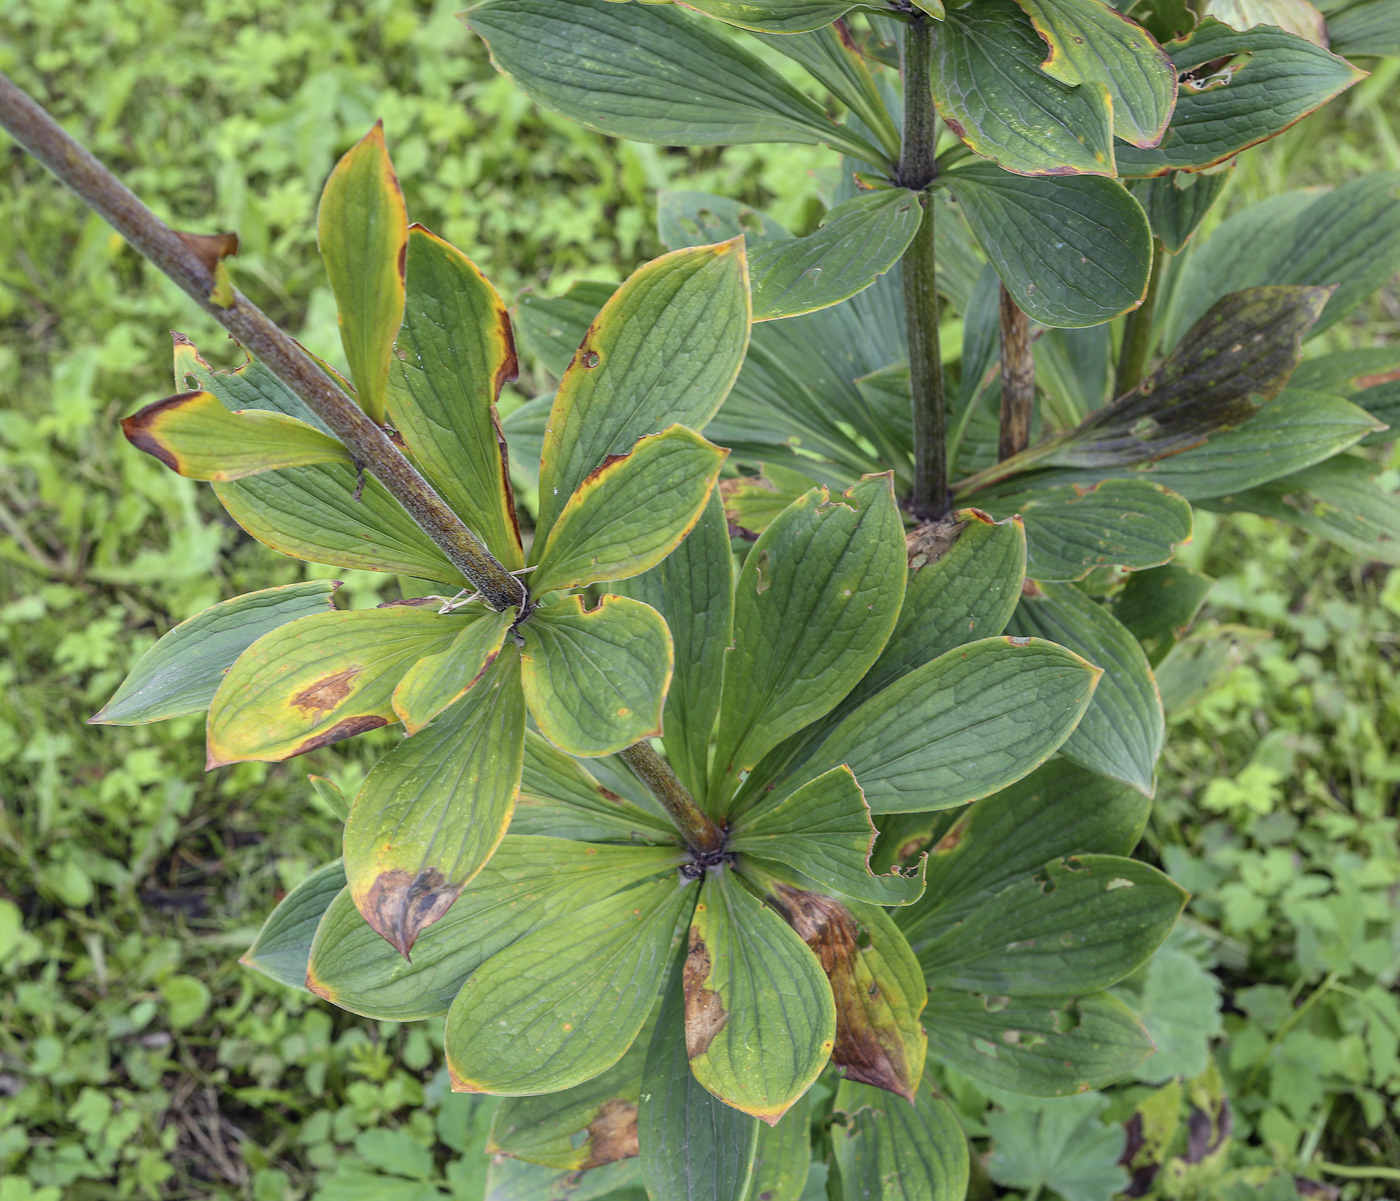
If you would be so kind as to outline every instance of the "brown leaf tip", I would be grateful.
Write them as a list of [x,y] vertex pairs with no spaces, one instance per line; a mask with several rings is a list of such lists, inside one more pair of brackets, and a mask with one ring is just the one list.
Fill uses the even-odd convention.
[[394,869],[381,873],[375,880],[359,907],[367,923],[407,959],[412,946],[423,929],[445,915],[460,894],[461,886],[449,886],[439,869],[428,867],[413,875],[403,869]]
[[134,447],[156,458],[173,471],[180,472],[181,468],[177,456],[161,441],[157,432],[161,417],[165,414],[206,397],[207,393],[197,390],[177,394],[143,407],[136,413],[121,420],[120,424],[126,438]]

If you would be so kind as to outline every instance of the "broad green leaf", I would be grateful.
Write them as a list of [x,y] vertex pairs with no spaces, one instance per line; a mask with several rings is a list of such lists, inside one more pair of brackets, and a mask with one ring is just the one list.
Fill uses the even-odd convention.
[[889,476],[867,479],[840,496],[816,487],[794,503],[765,530],[747,556],[736,587],[734,647],[726,651],[723,699],[710,786],[710,807],[722,811],[740,777],[776,744],[830,710],[876,660],[895,624],[903,597],[905,572],[902,527]]
[[688,955],[684,971],[686,1049],[696,1080],[721,1100],[772,1125],[806,1092],[827,1062],[834,1045],[836,1014],[830,986],[817,958],[794,930],[744,888],[729,870],[707,874],[690,928]]
[[1204,501],[1202,507],[1223,512],[1252,512],[1282,520],[1337,544],[1362,558],[1400,566],[1400,495],[1382,488],[1375,479],[1380,465],[1352,456],[1344,455],[1235,495]]
[[989,795],[1034,770],[1069,738],[1090,704],[1100,672],[1073,651],[1036,639],[989,638],[954,649],[901,678],[854,711],[803,765],[795,783],[813,779],[841,763],[850,766],[873,812],[928,811],[956,806]]
[[581,1172],[638,1155],[638,1104],[646,1055],[645,1033],[611,1069],[574,1088],[541,1096],[504,1098],[495,1112],[486,1151],[491,1154],[506,1154],[535,1164]]
[[762,211],[731,198],[704,192],[663,190],[657,193],[657,230],[662,244],[671,250],[701,246],[723,241],[743,235],[750,250],[769,241],[792,239],[793,235],[784,227]]
[[664,619],[649,605],[624,597],[604,595],[594,609],[585,609],[582,596],[574,595],[535,610],[520,628],[524,641],[522,656],[524,690],[529,709],[543,735],[563,751],[586,757],[608,755],[636,742],[661,733],[662,707],[673,670],[673,646]]
[[[718,409],[733,384],[747,348],[750,319],[749,281],[742,240],[672,252],[640,268],[615,292],[595,318],[563,376],[545,436],[536,538],[544,538],[577,488],[612,455],[629,453],[639,438],[678,424],[701,430]],[[618,8],[604,0],[595,0],[605,7]],[[633,6],[638,13],[655,10]]]
[[1335,54],[1351,57],[1369,55],[1400,55],[1400,14],[1393,5],[1383,0],[1362,0],[1327,14],[1327,28],[1331,48]]
[[[484,1201],[645,1201],[646,1194],[641,1190],[638,1163],[635,1159],[617,1161],[585,1172],[545,1167],[507,1156],[492,1157],[486,1170],[486,1185]],[[376,1192],[373,1201],[392,1201]],[[433,1201],[442,1195],[435,1187]],[[377,1188],[383,1178],[375,1177]]]
[[341,861],[337,860],[314,871],[287,893],[264,922],[253,944],[239,962],[288,987],[304,990],[310,950],[317,927],[328,907],[345,886],[345,871]]
[[1109,89],[1114,135],[1136,147],[1155,147],[1167,128],[1177,93],[1177,80],[1173,62],[1147,31],[1100,0],[1017,0],[1049,47],[1049,55],[1041,68],[1050,76],[1069,86],[1097,81]]
[[782,916],[817,956],[831,986],[836,1008],[836,1033],[831,1062],[840,1075],[899,1094],[913,1103],[925,1062],[927,1041],[919,1021],[927,995],[919,964],[898,928],[881,907],[837,898],[770,878],[764,880],[766,904]]
[[1042,68],[1047,46],[1015,0],[981,0],[976,4],[949,11],[937,31],[932,72],[934,100],[940,117],[977,153],[1014,172],[1025,175],[1115,175],[1111,94],[1098,80],[1070,86],[1050,77]]
[[1117,997],[1102,992],[1080,997],[1012,997],[959,992],[936,988],[930,990],[926,1019],[931,1056],[978,1081],[1012,1092],[1036,1096],[1066,1096],[1106,1086],[1128,1075],[1154,1051],[1154,1043],[1141,1023]]
[[524,763],[519,794],[510,827],[514,834],[539,834],[590,842],[677,842],[676,829],[666,818],[643,809],[601,783],[575,759],[556,748],[533,730],[525,731]]
[[509,834],[445,916],[421,932],[410,964],[362,919],[347,889],[335,899],[316,932],[307,971],[307,988],[343,1009],[380,1020],[409,1021],[445,1014],[465,979],[489,958],[533,931],[542,930],[588,906],[662,873],[673,874],[682,861],[678,848],[603,846],[554,838]]
[[1207,0],[1202,15],[1214,17],[1235,29],[1243,31],[1258,25],[1271,25],[1324,47],[1328,47],[1328,25],[1320,10],[1307,0]]
[[839,1085],[834,1103],[836,1121],[831,1130],[833,1153],[844,1196],[853,1198],[878,1197],[885,1201],[961,1201],[966,1196],[970,1170],[967,1138],[948,1104],[936,1095],[928,1081],[922,1085],[914,1105],[864,1084],[846,1080]]
[[727,849],[784,864],[841,894],[881,905],[904,905],[917,900],[924,888],[921,867],[906,875],[898,869],[877,877],[869,866],[877,833],[863,795],[849,768],[842,765],[803,785],[774,807],[761,809],[736,822]]
[[755,323],[791,317],[836,305],[872,285],[877,277],[889,271],[900,259],[919,228],[923,210],[916,195],[904,189],[888,189],[864,195],[833,208],[816,231],[806,237],[762,242],[748,253]]
[[434,609],[397,605],[377,609],[314,614],[269,632],[248,647],[227,672],[210,706],[208,721],[208,764],[210,768],[244,760],[281,761],[398,720],[390,701],[395,687],[414,661],[445,649],[462,627],[462,620],[438,614]]
[[1359,390],[1400,379],[1400,344],[1326,353],[1306,359],[1298,366],[1289,382],[1290,387],[1306,391],[1317,391],[1335,395],[1350,396]]
[[1142,645],[1151,666],[1156,667],[1190,626],[1215,582],[1210,577],[1178,564],[1169,564],[1154,569],[1132,573],[1121,592],[1114,598],[1112,609],[1114,615]]
[[1221,980],[1192,953],[1172,944],[1178,940],[1172,939],[1157,951],[1142,971],[1113,991],[1142,1023],[1155,1046],[1155,1051],[1134,1073],[1137,1079],[1152,1083],[1163,1083],[1175,1076],[1198,1077],[1211,1065],[1213,1041],[1223,1033]]
[[884,155],[851,131],[832,122],[820,107],[746,50],[697,19],[668,5],[622,5],[603,0],[490,0],[470,10],[464,21],[488,44],[493,64],[536,102],[587,127],[609,135],[665,145],[704,145],[764,142],[823,144],[880,166]]
[[988,897],[957,925],[929,938],[916,926],[903,927],[931,986],[997,994],[1090,993],[1110,986],[1140,966],[1166,938],[1184,905],[1187,894],[1156,868],[1118,856],[1084,854],[1051,861]]
[[395,687],[392,700],[394,710],[410,735],[415,734],[474,687],[496,660],[516,613],[512,609],[499,613],[487,610],[459,614],[468,620],[445,650],[421,659],[412,666]]
[[1049,1188],[1066,1201],[1112,1201],[1129,1185],[1129,1175],[1120,1163],[1126,1140],[1125,1128],[1117,1123],[1106,1125],[1099,1118],[1110,1102],[1107,1096],[1092,1094],[988,1113],[987,1123],[994,1145],[986,1167],[994,1180],[1033,1193]]
[[1218,688],[1243,661],[1248,650],[1272,637],[1271,632],[1240,625],[1208,621],[1198,630],[1185,637],[1169,652],[1155,672],[1166,713],[1175,715],[1183,712],[1208,693]]
[[340,159],[327,181],[318,208],[318,241],[337,304],[342,342],[361,407],[372,420],[382,423],[392,347],[404,315],[405,295],[404,269],[408,231],[404,198],[385,147],[382,122],[377,122],[368,134]]
[[428,727],[400,744],[372,768],[355,800],[344,833],[345,870],[352,897],[367,922],[406,957],[420,932],[447,912],[469,880],[479,872],[506,832],[519,788],[526,717],[517,650],[513,644],[501,651],[470,692]]
[[725,515],[717,491],[712,493],[696,526],[675,551],[652,570],[619,585],[618,591],[655,608],[664,617],[673,639],[675,667],[662,714],[667,756],[682,781],[693,793],[703,795],[708,769],[710,742],[721,700],[724,654],[732,639],[734,594],[733,558]]
[[727,452],[683,426],[674,425],[662,432],[641,438],[626,455],[609,457],[580,483],[551,528],[530,584],[537,596],[559,589],[581,587],[600,580],[628,579],[657,565],[678,546],[697,522],[716,481]]
[[184,392],[147,406],[121,422],[123,433],[132,445],[156,458],[179,475],[198,480],[228,481],[279,469],[328,462],[352,462],[352,456],[337,439],[297,419],[275,412],[254,410],[230,411],[211,392]]
[[[1324,193],[1301,192],[1272,197],[1226,219],[1186,260],[1173,292],[1163,331],[1169,346],[1217,299],[1238,288],[1260,285],[1310,285],[1336,288],[1311,333],[1327,329],[1400,270],[1400,171],[1369,175]],[[1300,381],[1296,387],[1314,386]]]
[[495,408],[502,385],[516,376],[517,362],[510,321],[499,295],[472,262],[458,250],[419,225],[412,226],[408,238],[404,318],[388,380],[387,412],[421,472],[509,571],[525,566],[502,435]]
[[[562,377],[594,317],[620,285],[615,283],[592,281],[577,281],[560,297],[543,297],[527,291],[519,296],[515,313],[514,328],[521,350],[538,359],[554,377]],[[708,243],[718,239],[705,238],[700,241]]]
[[959,394],[950,432],[950,474],[954,473],[961,436],[966,420],[964,416],[990,381],[989,376],[1000,355],[1000,279],[995,264],[989,262],[983,265],[963,315],[963,332],[961,352]]
[[1233,174],[1235,159],[1213,172],[1170,172],[1165,175],[1132,181],[1131,191],[1146,212],[1153,233],[1169,254],[1180,253],[1228,184]]
[[776,1125],[761,1124],[753,1169],[746,1201],[801,1201],[811,1168],[809,1094],[798,1100]]
[[576,909],[568,918],[531,933],[490,958],[465,981],[447,1016],[446,1057],[453,1090],[524,1096],[570,1088],[604,1072],[622,1058],[652,1010],[674,928],[696,896],[670,876]]
[[338,581],[316,580],[255,591],[215,605],[175,626],[139,658],[111,700],[88,721],[92,724],[136,725],[202,712],[208,708],[226,671],[255,640],[286,624],[331,608]]
[[1278,28],[1258,27],[1241,34],[1212,17],[1205,17],[1190,33],[1164,46],[1182,83],[1166,134],[1155,149],[1120,146],[1117,152],[1118,172],[1124,176],[1156,176],[1177,169],[1199,170],[1219,163],[1246,148],[1275,136],[1364,77],[1364,73],[1336,55]]
[[688,952],[682,947],[663,983],[661,1010],[646,1054],[637,1124],[641,1157],[641,1171],[650,1201],[689,1201],[700,1198],[715,1201],[743,1201],[753,1173],[760,1122],[754,1117],[728,1105],[701,1086],[691,1070],[687,1052],[686,1023],[686,995],[683,978]]
[[1104,671],[1087,711],[1060,751],[1079,765],[1124,782],[1151,796],[1155,787],[1155,765],[1165,737],[1163,709],[1154,677],[1142,647],[1108,610],[1071,585],[1046,582],[1024,596],[1008,627],[1017,634],[1049,639],[1071,649]]
[[1152,238],[1146,215],[1131,194],[1117,181],[1091,177],[1031,178],[998,168],[995,164],[973,161],[947,172],[940,180],[954,196],[1017,306],[1035,320],[1056,327],[1081,327],[1099,324],[1135,307],[1143,300],[1152,264]]
[[1019,515],[1024,524],[1027,550],[1026,575],[1036,580],[1081,580],[1100,566],[1115,565],[1134,570],[1160,565],[1172,559],[1178,546],[1189,541],[1193,530],[1192,508],[1180,495],[1157,483],[1144,479],[1111,479],[1087,487],[1076,484],[1028,490],[1006,496],[976,496],[991,512],[1001,515]]
[[857,6],[858,0],[681,0],[683,6],[738,27],[754,31],[782,34],[792,34],[819,29],[832,23]]

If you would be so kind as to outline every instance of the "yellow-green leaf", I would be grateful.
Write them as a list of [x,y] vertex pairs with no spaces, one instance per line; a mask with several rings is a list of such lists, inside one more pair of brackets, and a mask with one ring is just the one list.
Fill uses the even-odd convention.
[[391,704],[410,735],[416,733],[464,695],[483,677],[499,654],[508,629],[516,615],[514,609],[498,613],[490,611],[462,614],[468,621],[445,650],[419,660],[405,674],[394,690]]

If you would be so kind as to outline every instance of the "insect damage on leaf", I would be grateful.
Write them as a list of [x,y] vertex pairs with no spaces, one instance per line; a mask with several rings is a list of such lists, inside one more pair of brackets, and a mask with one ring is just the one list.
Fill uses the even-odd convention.
[[683,985],[685,1000],[685,1034],[688,1058],[693,1059],[704,1054],[715,1037],[727,1024],[729,1016],[718,994],[704,986],[711,972],[711,960],[707,946],[693,927],[690,932],[688,953],[683,972]]
[[426,868],[414,875],[403,869],[393,869],[382,873],[374,880],[361,910],[371,927],[391,944],[407,959],[412,946],[421,931],[448,911],[461,891],[461,886],[451,887],[437,868]]

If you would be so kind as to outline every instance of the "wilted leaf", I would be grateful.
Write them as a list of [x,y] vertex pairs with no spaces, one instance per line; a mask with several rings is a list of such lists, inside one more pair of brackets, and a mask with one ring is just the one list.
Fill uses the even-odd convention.
[[264,922],[255,941],[239,962],[288,987],[305,990],[306,971],[315,931],[328,907],[345,886],[345,871],[341,861],[337,860],[314,871],[287,893]]

